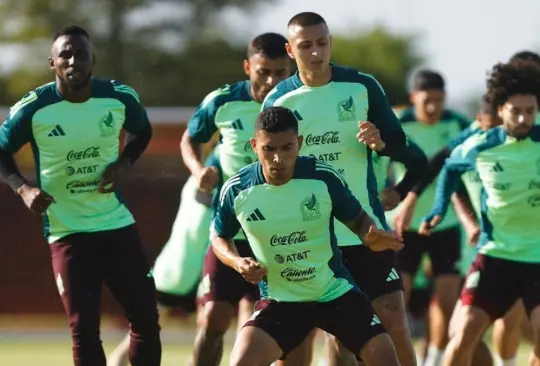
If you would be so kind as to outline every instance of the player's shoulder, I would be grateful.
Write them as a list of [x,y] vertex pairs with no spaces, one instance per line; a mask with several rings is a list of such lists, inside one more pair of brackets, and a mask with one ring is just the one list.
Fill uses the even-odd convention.
[[327,163],[323,162],[319,160],[314,157],[308,156],[299,156],[296,165],[296,177],[302,179],[310,179],[319,180],[323,181],[328,184],[332,184],[336,182],[341,182],[344,186],[345,183],[342,177],[337,170]]
[[382,91],[381,85],[379,82],[372,74],[360,72],[360,71],[354,68],[338,65],[332,64],[333,72],[332,81],[337,82],[356,83],[364,85],[368,91],[374,88],[378,89]]
[[116,99],[124,103],[140,103],[140,98],[138,93],[135,88],[131,86],[116,80],[111,80],[92,77],[92,97],[97,98],[111,98]]
[[297,72],[295,74],[286,79],[279,82],[268,94],[265,99],[263,103],[263,109],[274,106],[277,101],[282,98],[286,98],[289,93],[293,92],[302,86]]
[[398,119],[401,123],[406,123],[415,122],[416,120],[416,113],[414,107],[408,107],[404,108],[400,109],[402,110],[397,111],[397,115]]
[[450,149],[451,150],[455,149],[457,146],[461,144],[472,136],[477,134],[481,134],[483,131],[480,127],[480,125],[478,121],[473,121],[475,122],[471,123],[468,127],[461,131],[459,135],[454,138],[448,145]]
[[230,84],[225,84],[207,94],[201,103],[200,108],[206,108],[217,109],[225,104],[229,102],[236,101],[251,101],[252,99],[250,91],[250,84],[248,80],[244,81],[241,81]]
[[255,162],[248,165],[239,170],[236,174],[232,176],[223,184],[220,195],[220,201],[224,201],[222,200],[227,196],[235,198],[241,192],[246,190],[256,185],[264,183],[264,179],[262,173],[262,169],[259,162]]
[[33,114],[40,109],[52,104],[58,103],[62,100],[61,96],[56,87],[56,82],[51,82],[40,86],[28,92],[16,103],[10,108],[9,116],[12,118],[16,117],[27,117]]
[[451,109],[445,109],[442,114],[440,121],[443,123],[453,122],[457,122],[462,128],[463,129],[467,128],[471,123],[472,122],[470,118],[459,112]]
[[493,128],[486,131],[482,131],[475,133],[470,136],[459,146],[460,152],[463,156],[467,155],[472,154],[478,155],[480,153],[504,144],[508,135],[502,126],[497,127]]

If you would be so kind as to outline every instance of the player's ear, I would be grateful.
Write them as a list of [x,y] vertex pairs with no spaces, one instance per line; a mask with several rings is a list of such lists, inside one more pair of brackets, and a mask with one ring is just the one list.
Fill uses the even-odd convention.
[[256,149],[256,140],[253,138],[250,139],[250,144],[252,148],[252,149],[255,153]]
[[52,57],[49,57],[48,60],[49,67],[52,71],[54,68],[54,61]]
[[243,65],[244,73],[249,76],[250,72],[250,67],[249,60],[245,59],[243,62]]
[[500,119],[503,120],[503,109],[504,105],[501,105],[497,107],[497,114]]
[[409,100],[412,105],[416,104],[415,103],[415,92],[414,90],[409,93]]
[[292,48],[290,44],[288,43],[286,43],[285,46],[288,56],[292,59],[294,59],[295,58],[293,52],[292,53]]
[[298,150],[300,151],[301,148],[303,143],[303,135],[299,135],[297,138],[298,144]]

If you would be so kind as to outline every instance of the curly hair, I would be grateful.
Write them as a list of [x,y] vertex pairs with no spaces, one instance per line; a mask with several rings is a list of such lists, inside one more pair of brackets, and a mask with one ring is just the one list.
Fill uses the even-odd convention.
[[517,61],[510,63],[498,63],[492,69],[487,79],[487,89],[486,98],[494,109],[506,103],[508,99],[515,95],[534,95],[540,103],[540,66],[534,62],[528,61]]

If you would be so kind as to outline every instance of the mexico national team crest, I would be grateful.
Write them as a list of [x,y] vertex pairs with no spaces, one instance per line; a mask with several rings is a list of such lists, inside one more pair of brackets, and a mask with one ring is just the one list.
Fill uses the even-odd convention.
[[321,216],[319,208],[319,203],[315,195],[314,194],[302,200],[300,207],[301,213],[304,221],[310,221],[315,220],[320,218]]
[[339,102],[337,107],[338,117],[340,122],[351,121],[355,121],[357,120],[356,115],[356,107],[354,103],[354,99],[351,95],[348,99],[343,100]]
[[101,136],[104,137],[111,136],[115,135],[116,132],[115,123],[113,116],[111,112],[109,112],[109,113],[100,119],[99,123],[99,127],[101,131]]

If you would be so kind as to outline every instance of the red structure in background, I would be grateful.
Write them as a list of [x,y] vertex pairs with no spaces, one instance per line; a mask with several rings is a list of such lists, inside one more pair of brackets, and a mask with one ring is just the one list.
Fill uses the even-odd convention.
[[[181,189],[188,176],[187,170],[183,164],[178,145],[191,109],[179,108],[167,109],[166,113],[154,113],[150,107],[149,116],[153,123],[154,137],[147,151],[124,179],[122,189],[128,206],[135,215],[148,258],[152,263],[169,236],[178,207]],[[63,314],[63,310],[54,281],[48,245],[42,235],[41,219],[31,214],[6,185],[0,184],[0,314],[41,314],[46,315]],[[109,293],[105,289],[102,303],[103,314],[121,315],[121,309]],[[29,148],[25,147],[17,156],[17,160],[29,178],[34,176]],[[171,116],[175,116],[177,120],[171,121]]]

